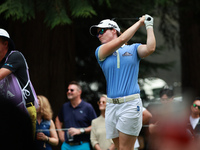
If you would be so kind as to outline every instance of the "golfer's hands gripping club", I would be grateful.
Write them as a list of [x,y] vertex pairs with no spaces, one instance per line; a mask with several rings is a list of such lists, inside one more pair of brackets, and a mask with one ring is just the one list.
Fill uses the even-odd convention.
[[145,20],[144,23],[146,27],[146,29],[151,28],[153,28],[153,17],[149,16],[151,15],[146,14],[145,16]]

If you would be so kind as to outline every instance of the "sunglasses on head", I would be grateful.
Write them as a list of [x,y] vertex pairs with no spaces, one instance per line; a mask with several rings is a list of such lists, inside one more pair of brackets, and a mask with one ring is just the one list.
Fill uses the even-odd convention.
[[101,36],[102,35],[109,29],[111,30],[112,28],[103,28],[98,31],[96,36],[98,37],[100,33]]
[[199,110],[200,108],[200,106],[199,106],[195,104],[193,104],[193,107],[198,107]]

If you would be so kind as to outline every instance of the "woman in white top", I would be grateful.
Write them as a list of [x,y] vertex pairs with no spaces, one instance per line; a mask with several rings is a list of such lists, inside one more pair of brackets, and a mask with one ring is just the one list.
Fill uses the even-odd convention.
[[106,100],[107,96],[103,94],[98,102],[100,112],[100,116],[92,121],[92,127],[90,135],[90,138],[92,146],[95,150],[114,150],[115,148],[114,144],[113,143],[112,139],[106,139],[106,135],[105,120],[105,114],[106,104]]

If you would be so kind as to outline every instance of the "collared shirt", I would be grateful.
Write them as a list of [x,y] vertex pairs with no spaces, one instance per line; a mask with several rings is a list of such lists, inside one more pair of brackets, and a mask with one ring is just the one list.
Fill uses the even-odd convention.
[[99,64],[102,69],[107,82],[107,93],[108,97],[113,98],[121,97],[130,95],[138,93],[140,93],[138,82],[139,64],[141,59],[137,53],[137,49],[140,44],[133,44],[131,45],[126,45],[120,48],[115,52],[111,55],[104,59],[105,60],[100,61],[99,56],[99,51],[100,45],[96,50],[95,55]]
[[[77,107],[73,108],[70,102],[68,102],[64,103],[61,110],[58,115],[59,119],[63,124],[64,122],[64,128],[72,128],[70,127],[79,128],[85,128],[91,125],[92,120],[96,118],[97,117],[95,112],[91,104],[88,103],[82,100],[80,104]],[[90,134],[87,134],[83,133],[85,134],[75,135],[74,138],[73,142],[88,141],[89,143],[90,139]],[[67,136],[67,130],[65,133],[65,137],[66,141],[68,141]]]

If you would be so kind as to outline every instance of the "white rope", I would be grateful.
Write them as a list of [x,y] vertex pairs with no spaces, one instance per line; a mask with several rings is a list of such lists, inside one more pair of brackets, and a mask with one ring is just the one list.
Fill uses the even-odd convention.
[[[38,132],[47,131],[53,131],[51,130],[60,131],[66,131],[70,129],[71,128],[63,128],[61,129],[39,129],[35,130]],[[149,127],[149,125],[143,125],[143,127]],[[98,127],[101,128],[106,128],[104,127]],[[82,129],[80,128],[75,128],[78,129]]]
[[26,88],[30,82],[30,80],[28,80],[28,81],[22,90],[23,95],[24,99],[27,99],[27,96],[30,96],[30,90],[29,92]]
[[[70,129],[71,128],[63,128],[61,129],[39,129],[35,130],[38,132],[49,131],[54,131],[52,130],[59,131],[66,131]],[[148,127],[151,125],[144,125],[141,127]],[[97,127],[100,128],[106,128],[104,127]],[[157,126],[159,125],[154,125],[153,123],[153,126]],[[75,128],[78,129],[82,129],[80,128]],[[199,125],[200,123],[196,124]],[[188,125],[190,125],[189,123]],[[82,126],[82,128],[83,128],[83,127]]]
[[[49,131],[55,130],[58,131],[66,131],[70,129],[68,128],[63,128],[61,129],[37,129],[36,132]],[[75,129],[79,129],[81,128],[77,128]]]

